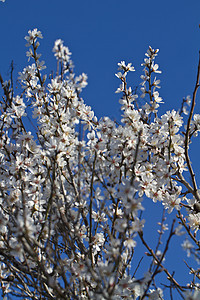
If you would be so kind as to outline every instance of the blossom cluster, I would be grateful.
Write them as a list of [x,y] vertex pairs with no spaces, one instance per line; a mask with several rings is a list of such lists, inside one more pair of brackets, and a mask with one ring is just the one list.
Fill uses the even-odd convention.
[[[142,202],[143,197],[151,199],[155,204],[158,200],[168,212],[176,211],[185,228],[195,240],[200,224],[200,212],[195,210],[199,200],[198,191],[184,177],[185,171],[192,175],[186,147],[186,139],[196,136],[200,130],[200,115],[195,114],[188,127],[184,128],[184,118],[181,113],[187,111],[184,105],[182,111],[168,111],[160,117],[158,113],[160,105],[163,101],[158,92],[160,81],[155,75],[160,74],[159,66],[154,62],[159,50],[149,47],[144,60],[140,95],[136,95],[127,82],[127,74],[135,70],[131,63],[119,62],[119,71],[116,75],[121,82],[116,92],[122,94],[120,101],[122,116],[120,125],[108,117],[98,119],[91,107],[86,104],[80,96],[81,91],[87,84],[87,74],[75,76],[70,52],[60,39],[56,41],[53,50],[57,63],[57,73],[49,77],[43,74],[46,62],[40,60],[41,54],[38,53],[39,41],[42,37],[41,32],[36,29],[29,31],[25,38],[29,49],[27,53],[28,60],[34,60],[18,75],[23,90],[20,95],[14,96],[8,82],[3,82],[2,87],[4,94],[1,101],[0,125],[1,129],[0,140],[0,261],[2,296],[13,295],[26,299],[102,299],[163,299],[163,290],[155,286],[155,276],[161,272],[165,272],[180,294],[185,292],[163,265],[165,256],[158,248],[155,252],[145,243],[144,234],[145,221],[140,216],[145,207]],[[133,265],[134,256],[139,238],[146,247],[152,260],[152,265],[143,277],[137,278]],[[24,120],[29,118],[31,108],[33,129],[27,129]],[[194,247],[186,240],[183,245],[189,256]],[[180,235],[180,229],[172,227],[167,244],[173,235]],[[160,234],[170,229],[162,223]],[[186,208],[185,214],[187,221],[181,215],[182,206]],[[191,104],[188,96],[183,104]]]

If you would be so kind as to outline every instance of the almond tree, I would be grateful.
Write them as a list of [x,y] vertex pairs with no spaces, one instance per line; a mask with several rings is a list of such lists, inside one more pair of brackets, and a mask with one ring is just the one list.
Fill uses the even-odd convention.
[[[173,240],[185,232],[187,237],[183,243],[183,248],[199,262],[200,245],[198,234],[200,223],[200,196],[189,154],[189,146],[193,137],[197,136],[200,129],[200,115],[194,113],[197,90],[199,86],[200,66],[199,61],[196,83],[192,98],[186,97],[180,105],[180,111],[168,111],[160,117],[159,112],[160,103],[164,103],[158,92],[160,80],[155,77],[161,73],[155,61],[158,51],[149,47],[144,60],[140,96],[128,86],[127,75],[135,70],[131,63],[119,62],[119,71],[116,75],[120,81],[120,85],[116,92],[120,94],[120,102],[122,114],[121,122],[117,123],[108,117],[97,118],[90,106],[86,105],[80,95],[82,90],[87,84],[87,75],[75,76],[70,52],[61,39],[56,41],[53,50],[57,63],[57,71],[48,76],[44,74],[45,64],[40,59],[38,38],[42,38],[41,32],[34,28],[25,38],[29,49],[27,53],[28,59],[32,62],[19,75],[22,92],[15,95],[12,80],[6,81],[0,76],[2,90],[0,122],[0,266],[0,280],[3,299],[154,299],[164,299],[164,289],[167,298],[199,299],[199,270],[187,265],[185,270],[191,273],[191,280],[182,285],[167,266],[166,254]],[[141,215],[145,207],[141,200],[149,198],[156,204],[160,201],[169,214],[161,215],[158,243],[153,247],[145,234],[145,221]],[[145,254],[149,259],[149,265],[142,268],[142,260],[135,261],[135,250],[142,245],[145,249]],[[172,225],[168,227],[165,222],[172,212],[176,211]],[[160,286],[160,277],[164,274],[165,284]],[[144,271],[142,276],[136,276],[140,267]],[[27,127],[27,120],[31,125]]]

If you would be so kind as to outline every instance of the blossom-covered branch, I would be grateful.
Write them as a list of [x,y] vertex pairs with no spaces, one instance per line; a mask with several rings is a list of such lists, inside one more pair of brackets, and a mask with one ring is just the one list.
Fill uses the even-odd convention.
[[[117,123],[108,117],[97,118],[92,110],[81,97],[81,90],[87,86],[87,76],[83,74],[75,76],[70,52],[60,39],[56,41],[53,50],[57,63],[55,75],[48,76],[45,72],[45,62],[40,59],[38,40],[43,37],[41,32],[35,29],[29,31],[26,40],[28,49],[27,56],[31,63],[20,72],[21,92],[15,95],[11,81],[6,81],[0,76],[2,95],[0,103],[0,177],[0,280],[2,295],[4,299],[8,296],[26,299],[163,299],[165,293],[171,293],[171,286],[175,287],[178,296],[187,299],[200,294],[197,275],[191,285],[181,284],[172,271],[168,269],[167,256],[174,239],[182,235],[181,227],[187,233],[187,239],[183,243],[183,247],[198,260],[199,256],[191,243],[199,247],[198,233],[200,222],[198,183],[192,170],[188,152],[191,136],[196,136],[200,128],[200,116],[194,113],[194,105],[198,83],[196,87],[188,120],[181,115],[188,112],[185,106],[189,104],[189,100],[183,103],[180,112],[173,110],[160,115],[159,108],[163,100],[158,92],[161,80],[156,77],[162,73],[155,61],[159,49],[148,48],[143,64],[143,72],[141,86],[141,94],[137,95],[128,84],[128,73],[136,70],[131,63],[126,64],[123,60],[118,65],[119,71],[116,75],[121,82],[116,92],[121,95],[120,102],[122,114],[121,122]],[[174,219],[167,240],[164,233],[169,230],[163,214],[160,225],[158,242],[155,247],[146,239],[143,213],[147,199],[157,206],[159,201],[169,214],[176,211],[175,217],[181,223],[176,228]],[[142,266],[143,258],[137,259],[137,248],[143,249],[149,265]],[[159,286],[160,276],[165,276],[164,286]],[[192,186],[187,179],[187,168],[192,178]],[[142,267],[144,272],[142,276],[136,275]],[[26,119],[31,121],[28,127]]]

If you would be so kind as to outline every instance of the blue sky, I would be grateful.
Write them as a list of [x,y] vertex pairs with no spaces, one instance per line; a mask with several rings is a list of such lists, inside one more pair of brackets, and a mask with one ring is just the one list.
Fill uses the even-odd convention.
[[[141,1],[127,0],[72,0],[36,0],[32,1],[22,0],[6,0],[5,4],[0,2],[0,26],[1,30],[0,59],[0,72],[5,80],[8,76],[10,63],[14,60],[15,76],[27,65],[26,49],[24,37],[29,29],[38,28],[42,33],[44,37],[39,51],[46,63],[48,71],[55,70],[56,64],[52,51],[55,39],[61,38],[69,48],[72,53],[72,60],[74,61],[76,74],[84,72],[88,75],[88,85],[82,95],[86,103],[92,106],[98,117],[106,115],[119,119],[120,114],[118,100],[119,96],[114,93],[119,84],[119,80],[114,75],[117,70],[117,63],[121,61],[132,62],[136,70],[129,78],[130,85],[137,86],[140,82],[140,76],[142,72],[141,64],[145,53],[149,45],[160,50],[157,61],[163,73],[158,77],[162,80],[160,94],[166,103],[162,107],[162,111],[179,108],[183,97],[192,94],[196,78],[198,59],[198,53],[200,49],[200,0],[182,0],[156,0],[152,1],[146,0]],[[199,174],[200,163],[198,157],[198,149],[200,145],[198,140],[192,148],[195,170]],[[153,212],[155,224],[149,227],[154,227],[156,223],[161,218]],[[200,104],[197,104],[196,112],[199,112]],[[175,262],[171,255],[172,267]],[[179,277],[183,270],[179,269]],[[177,243],[176,252],[180,247]],[[199,95],[196,100],[200,102]]]

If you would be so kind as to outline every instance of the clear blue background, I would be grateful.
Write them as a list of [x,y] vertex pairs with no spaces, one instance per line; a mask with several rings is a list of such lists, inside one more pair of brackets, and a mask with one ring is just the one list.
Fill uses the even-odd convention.
[[[130,0],[75,0],[71,1],[65,0],[6,0],[5,4],[0,2],[0,72],[5,80],[9,78],[9,67],[12,59],[15,67],[14,75],[16,81],[18,72],[22,70],[27,64],[25,42],[24,37],[29,29],[39,28],[45,38],[41,42],[40,52],[47,65],[47,71],[55,70],[56,64],[52,51],[55,39],[61,38],[69,48],[72,53],[72,60],[74,61],[76,74],[84,72],[88,75],[88,85],[82,94],[87,104],[91,105],[98,117],[106,115],[118,120],[120,116],[120,108],[118,102],[119,95],[114,93],[119,84],[119,80],[114,75],[117,70],[117,63],[122,60],[133,63],[137,71],[129,77],[131,86],[137,86],[140,82],[140,76],[142,72],[141,64],[145,53],[149,45],[160,50],[157,61],[162,69],[160,94],[166,103],[161,107],[162,112],[173,108],[178,109],[184,96],[192,95],[195,83],[200,45],[200,0],[170,0],[166,1],[160,0],[151,1],[147,0],[140,1]],[[171,244],[168,260],[170,261],[169,268],[171,272],[176,269],[175,278],[184,280],[187,275],[188,271],[184,264],[180,265],[183,257],[177,262],[177,255],[180,251],[180,240],[172,248]],[[150,244],[154,243],[154,238],[151,230],[155,229],[157,221],[161,219],[160,211],[157,206],[148,202],[146,208],[145,215],[148,219],[146,229],[146,237]],[[191,149],[194,168],[198,176],[200,167],[199,152],[199,144],[198,139]],[[195,111],[199,113],[200,107],[198,103]],[[199,95],[196,102],[200,102]],[[145,269],[144,263],[141,268]]]

